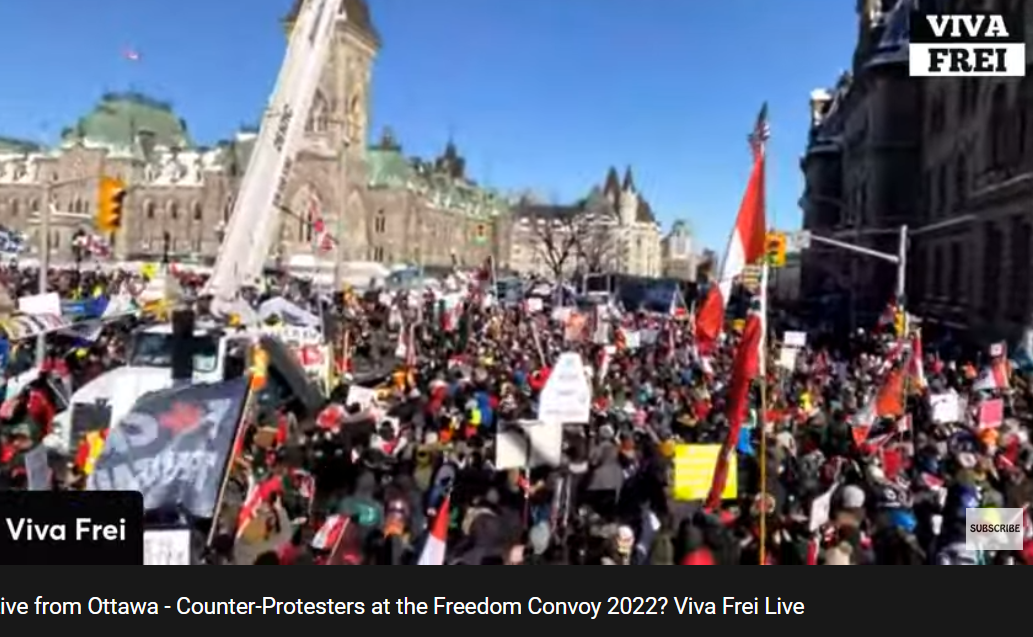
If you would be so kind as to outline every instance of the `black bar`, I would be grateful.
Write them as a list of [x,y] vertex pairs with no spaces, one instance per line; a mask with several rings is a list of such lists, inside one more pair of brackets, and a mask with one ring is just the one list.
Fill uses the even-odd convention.
[[[1021,15],[998,14],[971,11],[960,14],[947,14],[924,11],[912,11],[910,18],[910,43],[941,44],[947,46],[954,44],[1001,44],[1025,42],[1024,23]],[[963,15],[984,18],[975,37],[970,35],[964,23],[958,24],[957,36],[954,32],[955,23],[949,23],[943,36],[938,38],[929,20],[930,16],[941,20],[948,15]],[[1002,19],[1007,32],[1006,36],[987,37],[993,33],[987,29],[998,18]]]
[[[637,634],[676,634],[704,629],[737,636],[741,630],[781,627],[801,636],[838,634],[847,626],[881,629],[880,623],[894,624],[895,619],[881,619],[871,605],[882,599],[915,605],[925,635],[948,631],[953,634],[986,629],[986,615],[972,608],[1022,609],[1027,578],[1023,569],[999,569],[989,572],[994,585],[972,588],[971,569],[837,569],[820,571],[773,568],[691,570],[646,568],[618,569],[489,569],[473,572],[462,569],[367,569],[346,571],[307,568],[257,574],[245,569],[197,569],[131,570],[112,568],[73,569],[4,567],[4,576],[12,583],[3,594],[4,628],[14,629],[29,625],[10,621],[37,617],[37,602],[79,602],[81,615],[113,615],[130,608],[129,602],[145,602],[157,616],[146,620],[149,626],[185,630],[211,624],[212,615],[203,614],[205,605],[233,619],[236,632],[249,620],[254,629],[276,619],[291,631],[314,630],[314,624],[298,623],[303,619],[330,618],[347,621],[348,632],[410,627],[448,629],[458,636],[480,634],[488,628],[551,631],[561,630],[635,629]],[[48,627],[83,630],[82,617],[48,617]],[[589,613],[543,614],[544,604],[587,603],[573,608]],[[743,602],[757,602],[759,614],[744,614]],[[510,614],[479,614],[483,610],[508,610]],[[711,608],[715,614],[698,614]]]

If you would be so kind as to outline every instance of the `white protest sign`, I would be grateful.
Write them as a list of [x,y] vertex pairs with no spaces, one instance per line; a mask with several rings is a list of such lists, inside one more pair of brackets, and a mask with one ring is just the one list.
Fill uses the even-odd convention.
[[814,499],[811,504],[809,523],[809,531],[814,532],[829,521],[830,517],[833,493],[836,487],[833,488]]
[[563,425],[558,422],[546,422],[527,420],[521,420],[514,423],[509,423],[500,428],[496,435],[495,452],[495,469],[500,470],[523,468],[532,468],[540,466],[559,467],[562,463],[562,449]]
[[349,389],[346,401],[346,406],[350,406],[357,403],[362,411],[366,411],[372,408],[376,401],[377,397],[377,392],[373,389],[356,385],[352,385]]
[[191,562],[190,557],[191,553],[190,548],[191,542],[190,531],[186,529],[176,529],[174,530],[145,530],[144,535],[144,565],[176,565],[189,566]]
[[795,331],[788,331],[784,333],[783,340],[783,344],[787,347],[801,348],[806,347],[807,335],[805,332]]
[[958,394],[951,392],[935,394],[930,395],[929,399],[932,421],[937,424],[947,424],[960,422],[963,420],[961,407]]
[[538,411],[538,419],[545,422],[568,424],[589,424],[592,398],[591,387],[580,355],[572,352],[562,353],[553,369],[541,393]]
[[543,303],[542,299],[534,297],[526,299],[527,307],[527,311],[530,313],[539,313],[543,311]]
[[18,299],[18,311],[24,314],[33,315],[46,315],[61,316],[62,314],[60,297],[58,293],[45,293],[40,294],[24,296]]
[[46,447],[41,445],[34,448],[25,454],[24,459],[25,468],[27,476],[27,490],[32,491],[48,491],[51,489],[50,480],[51,475],[47,455]]
[[778,362],[779,367],[788,371],[795,371],[797,358],[799,350],[795,348],[787,346],[783,346],[780,351],[780,354]]

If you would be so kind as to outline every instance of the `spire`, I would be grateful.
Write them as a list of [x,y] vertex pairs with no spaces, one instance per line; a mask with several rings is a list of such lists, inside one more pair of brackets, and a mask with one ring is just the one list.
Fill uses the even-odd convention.
[[623,179],[622,190],[625,191],[633,191],[636,189],[635,186],[631,166],[629,165],[626,169],[625,174]]
[[603,186],[603,193],[606,195],[617,195],[620,191],[620,182],[616,168],[611,166],[608,171]]

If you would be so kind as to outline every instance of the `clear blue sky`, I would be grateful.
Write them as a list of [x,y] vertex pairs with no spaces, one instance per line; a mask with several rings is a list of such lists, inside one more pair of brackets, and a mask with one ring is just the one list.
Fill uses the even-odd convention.
[[[410,153],[437,154],[451,134],[461,149],[475,178],[505,189],[530,188],[546,196],[578,198],[603,177],[608,165],[633,166],[638,182],[666,227],[679,217],[689,220],[704,244],[723,251],[748,172],[747,136],[762,101],[769,100],[772,132],[769,150],[769,214],[780,227],[799,226],[799,156],[806,140],[808,92],[831,83],[849,64],[856,28],[852,2],[842,0],[428,0],[368,0],[385,44],[374,71],[373,132],[389,124]],[[134,88],[172,102],[198,140],[208,143],[230,135],[240,124],[254,122],[266,102],[283,55],[285,39],[278,22],[291,0],[14,0],[0,2],[0,36],[5,56],[0,84],[0,134],[51,141],[105,91]],[[128,62],[121,53],[128,47],[140,52],[139,62]]]

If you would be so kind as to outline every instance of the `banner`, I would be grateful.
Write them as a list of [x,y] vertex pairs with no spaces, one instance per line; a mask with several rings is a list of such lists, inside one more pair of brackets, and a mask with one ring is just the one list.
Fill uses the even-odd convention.
[[102,491],[138,491],[143,493],[145,510],[181,509],[203,519],[213,516],[226,462],[232,450],[248,390],[248,380],[242,378],[221,383],[191,385],[147,394],[137,401],[128,415],[110,430],[104,451],[97,460],[87,489]]

